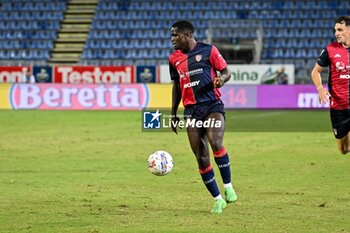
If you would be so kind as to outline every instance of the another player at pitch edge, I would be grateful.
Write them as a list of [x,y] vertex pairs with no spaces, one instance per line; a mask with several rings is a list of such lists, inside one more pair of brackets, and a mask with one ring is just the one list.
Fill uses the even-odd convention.
[[[227,67],[227,63],[215,46],[208,44],[197,42],[194,37],[194,27],[191,22],[182,20],[173,24],[171,30],[171,41],[175,50],[169,57],[169,66],[171,79],[173,80],[172,101],[172,122],[172,130],[177,133],[176,123],[180,121],[177,115],[177,111],[181,98],[185,108],[184,113],[185,117],[202,121],[211,118],[222,123],[220,128],[187,127],[187,133],[191,148],[196,157],[199,169],[203,182],[215,201],[211,213],[221,213],[228,203],[235,202],[237,197],[231,182],[231,175],[229,157],[225,147],[223,145],[223,141],[225,126],[225,118],[224,105],[220,98],[221,94],[219,88],[223,86],[230,78],[231,74]],[[224,185],[225,195],[225,201],[221,195],[214,176],[214,171],[210,160],[209,143],[214,155],[215,161],[219,168]],[[217,71],[221,73],[217,77]]]
[[[343,154],[350,152],[350,73],[350,16],[341,16],[336,18],[334,24],[334,34],[336,38],[336,41],[329,44],[322,51],[311,73],[312,79],[317,90],[320,103],[322,104],[327,103],[330,99],[330,115],[333,131],[339,151]],[[321,73],[324,67],[328,67],[329,69],[328,92],[322,85]]]

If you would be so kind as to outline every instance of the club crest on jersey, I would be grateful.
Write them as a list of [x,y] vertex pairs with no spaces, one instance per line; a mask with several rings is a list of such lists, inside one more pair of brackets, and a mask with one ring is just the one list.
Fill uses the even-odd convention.
[[195,59],[198,63],[199,62],[202,60],[202,55],[201,54],[197,54],[195,57]]

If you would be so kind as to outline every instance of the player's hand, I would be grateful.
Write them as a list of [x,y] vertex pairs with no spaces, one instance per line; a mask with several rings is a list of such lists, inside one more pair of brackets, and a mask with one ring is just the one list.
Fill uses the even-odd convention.
[[[176,116],[173,116],[171,120],[171,125],[172,131],[176,133],[177,134],[178,134],[177,131],[177,127],[180,120],[180,118]],[[180,127],[179,127],[180,129],[182,128]]]
[[220,78],[222,77],[215,77],[213,83],[215,88],[219,88],[223,86],[225,82],[223,82],[225,81]]
[[322,104],[328,103],[329,99],[329,97],[331,97],[330,93],[325,89],[322,87],[321,87],[317,89],[318,91],[319,103]]

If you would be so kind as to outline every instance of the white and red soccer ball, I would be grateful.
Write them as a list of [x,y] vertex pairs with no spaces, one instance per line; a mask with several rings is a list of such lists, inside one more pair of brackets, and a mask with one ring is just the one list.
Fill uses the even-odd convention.
[[162,176],[167,174],[170,173],[173,167],[173,159],[171,155],[168,152],[159,150],[161,151],[157,151],[151,154],[148,159],[148,168],[151,173],[158,176]]

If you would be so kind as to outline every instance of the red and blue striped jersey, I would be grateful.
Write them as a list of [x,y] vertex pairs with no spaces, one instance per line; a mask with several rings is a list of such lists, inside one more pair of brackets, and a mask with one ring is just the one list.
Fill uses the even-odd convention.
[[184,106],[192,105],[215,100],[220,98],[221,94],[219,89],[213,87],[213,79],[217,76],[216,72],[221,71],[227,67],[227,63],[215,46],[199,42],[198,42],[194,49],[185,54],[179,50],[174,51],[169,57],[169,67],[171,79],[174,80],[179,79],[182,93],[182,100]]

